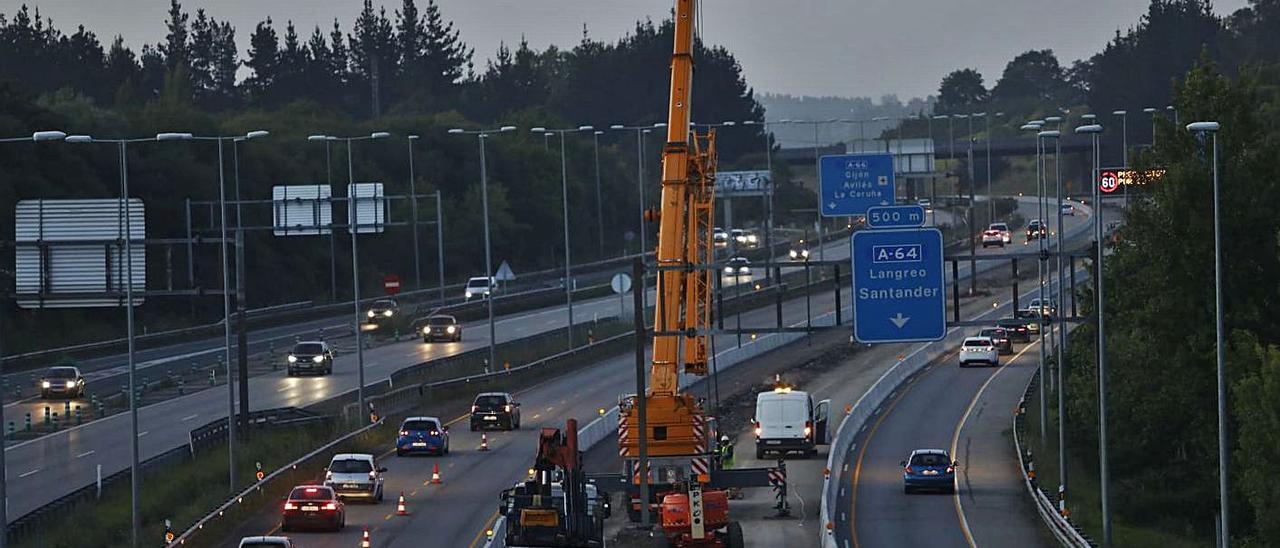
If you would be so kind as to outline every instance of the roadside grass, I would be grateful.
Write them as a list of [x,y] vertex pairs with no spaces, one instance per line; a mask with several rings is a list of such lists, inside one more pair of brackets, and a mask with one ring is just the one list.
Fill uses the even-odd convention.
[[[1085,462],[1096,462],[1099,455],[1068,451],[1068,474],[1069,490],[1067,498],[1072,522],[1081,527],[1089,537],[1098,542],[1102,540],[1102,527],[1100,485],[1096,472],[1090,467],[1083,466]],[[1060,481],[1057,431],[1056,390],[1047,394],[1049,429],[1047,439],[1041,439],[1038,406],[1040,392],[1038,388],[1028,395],[1024,452],[1029,449],[1033,452],[1037,476],[1045,489],[1055,493]],[[1213,545],[1213,539],[1195,536],[1191,533],[1143,523],[1137,523],[1112,509],[1113,546],[1176,548],[1195,548]]]

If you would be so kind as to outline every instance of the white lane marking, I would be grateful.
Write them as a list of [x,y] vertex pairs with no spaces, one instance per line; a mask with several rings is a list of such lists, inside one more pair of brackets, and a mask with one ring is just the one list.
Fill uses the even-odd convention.
[[149,429],[148,431],[144,431],[139,433],[138,436],[140,438],[149,434]]
[[25,478],[35,474],[41,470],[39,469],[35,469],[19,475],[18,477],[21,478]]
[[294,386],[290,385],[288,385],[276,390],[277,393],[284,392],[290,390],[294,388]]
[[198,417],[198,414],[193,414],[188,416],[181,419],[182,422],[185,422],[195,418]]
[[83,458],[90,455],[94,454],[97,450],[90,450],[88,451],[77,455],[77,458]]

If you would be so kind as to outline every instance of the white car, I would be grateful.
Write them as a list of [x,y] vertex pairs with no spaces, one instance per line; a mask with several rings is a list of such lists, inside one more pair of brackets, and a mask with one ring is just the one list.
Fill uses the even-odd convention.
[[987,337],[968,337],[963,342],[960,348],[959,355],[959,367],[966,367],[971,364],[975,364],[979,363],[991,366],[999,366],[999,361],[998,352],[992,340]]
[[726,247],[728,243],[729,234],[720,227],[715,227],[713,231],[713,241],[714,247],[721,248]]
[[295,548],[296,546],[289,537],[279,536],[256,536],[254,537],[246,537],[242,538],[239,544],[239,548]]
[[741,256],[730,258],[723,270],[724,276],[730,278],[736,278],[740,276],[744,276],[751,277],[751,272],[750,261]]
[[1040,298],[1032,298],[1028,305],[1027,309],[1035,311],[1038,310],[1046,317],[1051,318],[1057,314],[1056,306],[1051,298],[1047,298],[1042,302]]
[[464,300],[469,301],[473,298],[485,299],[490,297],[497,287],[496,279],[490,277],[473,277],[468,280],[464,290]]
[[932,210],[932,204],[930,199],[926,198],[921,198],[917,200],[917,205],[918,205],[928,211]]
[[383,498],[383,474],[388,469],[378,466],[373,455],[349,453],[334,455],[326,469],[324,485],[333,489],[339,498],[346,499],[361,498],[378,504]]
[[1011,244],[1011,231],[1006,223],[1000,222],[1002,223],[991,223],[988,228],[988,230],[994,230],[999,231],[1003,244]]
[[982,246],[984,249],[990,246],[997,246],[1003,248],[1005,243],[1003,236],[999,230],[993,229],[987,229],[982,233],[981,240]]
[[1060,206],[1060,210],[1062,215],[1070,216],[1074,216],[1075,212],[1075,208],[1073,204],[1069,203],[1062,203]]
[[747,243],[747,239],[746,232],[741,229],[731,229],[729,233],[730,237],[736,244],[743,245]]

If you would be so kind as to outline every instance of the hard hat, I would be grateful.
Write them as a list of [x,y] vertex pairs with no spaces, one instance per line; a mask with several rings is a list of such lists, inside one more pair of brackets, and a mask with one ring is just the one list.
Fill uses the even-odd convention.
[[722,435],[720,439],[720,441],[724,442],[728,442],[729,441],[729,437],[726,435]]

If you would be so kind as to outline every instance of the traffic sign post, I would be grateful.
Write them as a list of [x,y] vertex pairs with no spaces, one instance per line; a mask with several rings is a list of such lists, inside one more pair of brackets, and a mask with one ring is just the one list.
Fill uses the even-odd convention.
[[1119,175],[1114,171],[1102,171],[1099,176],[1099,189],[1104,193],[1109,194],[1115,192],[1119,186],[1120,182]]
[[902,206],[876,206],[868,209],[866,218],[868,227],[875,229],[917,227],[923,226],[925,221],[925,211],[923,207],[918,205],[906,205]]
[[393,296],[399,293],[401,286],[400,278],[394,274],[384,275],[383,282],[385,293],[390,296]]
[[895,199],[894,162],[891,154],[851,154],[820,157],[820,210],[823,217],[841,217],[865,215],[870,207],[892,205]]
[[623,297],[631,288],[631,277],[624,273],[616,273],[611,280],[611,287],[614,292],[619,295],[619,320],[622,320],[625,309],[625,305]]
[[855,232],[851,239],[854,335],[857,342],[868,343],[934,341],[942,339],[946,333],[943,241],[941,232],[936,227],[892,230],[868,230]]

